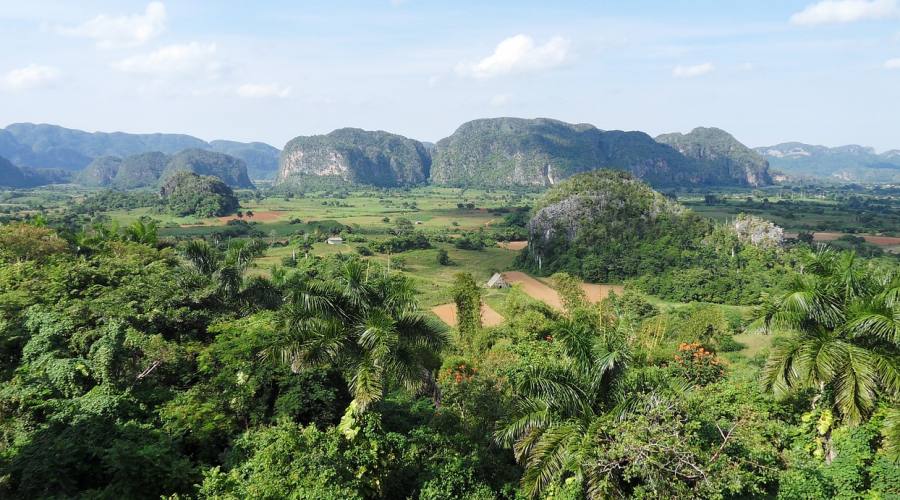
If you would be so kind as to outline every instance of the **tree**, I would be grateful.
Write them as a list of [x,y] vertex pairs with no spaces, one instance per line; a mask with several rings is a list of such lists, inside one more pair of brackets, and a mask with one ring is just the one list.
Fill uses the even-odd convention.
[[569,274],[560,272],[551,276],[552,286],[559,295],[566,310],[571,313],[588,305],[587,297],[584,291],[581,287],[581,281]]
[[254,213],[252,210],[247,210],[245,214],[247,218],[253,218],[255,214]]
[[208,280],[217,297],[225,304],[235,304],[247,309],[254,310],[261,308],[275,308],[279,302],[272,284],[265,280],[245,280],[245,271],[254,258],[261,256],[267,247],[262,240],[235,240],[230,241],[223,251],[203,240],[192,240],[184,246],[183,254],[191,269],[204,278]]
[[339,368],[347,374],[347,382],[353,399],[347,415],[362,413],[372,404],[382,399],[389,386],[394,383],[412,390],[433,387],[433,372],[439,364],[436,355],[445,342],[444,330],[433,321],[416,310],[415,295],[411,281],[403,276],[382,273],[367,261],[348,259],[328,276],[317,279],[305,279],[299,276],[287,285],[288,299],[281,311],[281,332],[267,353],[276,353],[295,371],[327,365]]
[[442,249],[438,249],[436,260],[438,264],[444,266],[448,266],[452,264],[449,254],[445,249],[441,248]]
[[808,387],[815,395],[811,403],[833,408],[845,423],[857,424],[867,419],[881,398],[897,398],[900,393],[900,274],[895,270],[890,273],[878,274],[865,268],[852,252],[837,253],[826,249],[808,253],[803,264],[803,272],[796,275],[785,292],[775,296],[767,296],[758,310],[754,328],[764,332],[781,332],[787,337],[776,345],[765,369],[765,385],[779,395]]
[[66,252],[68,248],[67,242],[58,236],[56,232],[40,225],[18,223],[0,227],[0,256],[6,254],[18,261],[25,261],[29,260],[44,261],[53,255]]
[[465,346],[470,347],[473,338],[482,327],[481,314],[482,301],[481,297],[482,293],[471,273],[456,273],[451,293],[456,307],[457,327],[461,341]]
[[151,246],[156,246],[158,239],[158,227],[156,222],[151,220],[147,221],[143,219],[139,219],[126,228],[124,232],[126,240]]
[[595,420],[619,403],[617,387],[631,358],[624,330],[620,326],[602,327],[576,312],[573,318],[564,318],[554,327],[552,341],[560,345],[561,359],[554,363],[527,367],[515,386],[516,398],[513,412],[494,435],[499,444],[512,448],[517,460],[525,469],[521,482],[526,494],[533,498],[539,497],[551,483],[561,480],[568,474],[584,477],[589,474],[591,442],[597,429],[594,425]]

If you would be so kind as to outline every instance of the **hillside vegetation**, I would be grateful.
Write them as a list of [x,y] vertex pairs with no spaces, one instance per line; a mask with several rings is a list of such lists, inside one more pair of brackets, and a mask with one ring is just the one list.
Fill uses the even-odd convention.
[[614,282],[634,278],[636,285],[648,292],[671,300],[740,303],[753,303],[764,289],[780,284],[782,277],[779,273],[792,260],[778,246],[783,238],[781,230],[754,218],[737,218],[728,225],[717,225],[670,200],[626,172],[600,170],[575,176],[552,188],[538,201],[528,225],[529,245],[520,258],[521,264],[545,276],[562,271],[595,282]]
[[225,154],[196,149],[190,149],[171,156],[159,152],[151,152],[129,156],[123,159],[116,157],[101,157],[91,162],[77,177],[77,181],[87,186],[106,187],[117,189],[128,189],[158,186],[168,178],[178,172],[190,172],[200,175],[210,175],[218,178],[230,186],[238,188],[250,188],[254,187],[247,174],[246,166],[243,161]]
[[336,130],[326,135],[298,137],[288,142],[281,154],[280,167],[277,179],[279,183],[295,182],[305,176],[332,177],[343,181],[382,186],[420,185],[428,180],[431,163],[430,154],[420,142],[397,135],[381,131],[367,131],[350,128]]
[[[460,126],[453,135],[438,142],[435,149],[431,178],[433,183],[460,186],[548,186],[577,173],[603,168],[613,168],[627,171],[655,186],[720,185],[748,185],[748,174],[704,157],[688,157],[640,132],[602,131],[589,124],[573,124],[547,119],[496,118],[471,121]],[[761,183],[770,182],[766,174],[750,178]],[[721,151],[720,158],[729,155],[731,151]]]
[[758,153],[742,144],[731,135],[721,129],[697,127],[688,134],[675,133],[659,135],[655,140],[672,147],[687,157],[700,161],[712,166],[721,177],[719,183],[727,184],[729,179],[737,184],[749,186],[763,186],[771,184],[772,180],[769,171],[769,163]]
[[198,138],[182,134],[144,134],[89,132],[47,124],[17,123],[0,130],[0,156],[4,156],[20,167],[57,168],[73,171],[81,171],[95,159],[106,156],[125,157],[151,152],[174,154],[187,149],[202,149],[225,153],[245,161],[252,176],[256,178],[272,178],[277,168],[278,149],[262,143],[243,143],[232,141],[213,141],[209,143]]
[[165,180],[160,190],[160,195],[164,201],[167,208],[172,214],[179,216],[194,215],[200,217],[224,216],[234,213],[239,207],[239,202],[230,187],[217,178],[210,176],[203,176],[190,172],[176,172]]
[[832,148],[793,142],[789,142],[771,146],[755,148],[757,152],[766,157],[774,169],[797,178],[809,178],[842,182],[885,183],[900,183],[900,151],[892,150],[879,154],[872,148],[855,145],[850,145]]
[[[654,139],[642,132],[605,131],[588,124],[572,124],[550,119],[493,118],[465,122],[450,136],[432,145],[387,132],[342,128],[325,135],[295,137],[280,151],[266,144],[216,140],[209,143],[187,135],[162,134],[90,133],[51,125],[13,124],[0,132],[0,153],[19,166],[59,167],[74,171],[86,171],[77,177],[86,185],[124,189],[153,185],[152,177],[160,178],[157,158],[139,158],[125,166],[126,173],[118,178],[112,157],[125,159],[149,153],[173,155],[174,164],[165,166],[168,173],[172,168],[219,176],[233,187],[251,187],[250,178],[269,179],[275,176],[277,183],[287,186],[331,185],[351,183],[387,187],[431,184],[464,187],[547,187],[578,173],[603,168],[625,170],[656,187],[728,186],[763,186],[771,183],[767,162],[722,130],[697,128],[689,134],[667,134]],[[240,172],[217,152],[244,161],[246,173]],[[204,169],[203,164],[218,163],[215,171]]]

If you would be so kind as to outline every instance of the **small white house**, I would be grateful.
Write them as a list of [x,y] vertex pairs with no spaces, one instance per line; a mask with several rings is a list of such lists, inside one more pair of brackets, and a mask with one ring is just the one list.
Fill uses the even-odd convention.
[[327,244],[332,245],[339,245],[343,244],[344,241],[342,237],[336,236],[332,236],[334,237],[330,237],[326,240]]

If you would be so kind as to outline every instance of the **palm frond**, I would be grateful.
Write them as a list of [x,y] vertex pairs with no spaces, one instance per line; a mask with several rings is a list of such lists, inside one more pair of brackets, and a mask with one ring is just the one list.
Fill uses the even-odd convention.
[[795,358],[797,365],[798,380],[801,385],[810,386],[829,383],[845,363],[847,354],[844,343],[837,340],[827,330],[816,330],[808,333],[802,339]]
[[900,355],[896,352],[872,352],[873,362],[876,372],[879,378],[882,392],[892,398],[896,398],[900,397]]
[[581,320],[566,317],[557,322],[553,330],[553,339],[561,343],[567,355],[582,365],[588,365],[590,360],[596,334],[590,324]]
[[494,433],[494,440],[502,446],[511,447],[534,429],[543,428],[551,424],[551,414],[549,406],[546,402],[538,398],[520,397],[516,401],[514,410],[511,414],[512,418],[500,426]]
[[882,448],[889,459],[900,465],[900,408],[889,408],[886,412],[881,431],[882,437]]
[[569,363],[564,365],[552,366],[530,366],[517,385],[517,392],[524,397],[542,399],[553,410],[564,415],[574,415],[586,410],[585,405],[590,406],[591,402],[585,390],[584,381],[581,374],[575,365]]
[[900,347],[900,307],[896,308],[890,307],[880,300],[871,300],[863,303],[854,309],[849,320],[843,328],[852,338],[872,336],[891,343]]
[[851,344],[846,344],[847,360],[846,364],[838,373],[835,379],[835,405],[845,421],[852,425],[860,423],[873,410],[877,397],[877,382],[875,361],[868,351],[864,349]]
[[364,412],[371,404],[380,400],[383,396],[383,367],[378,362],[370,356],[364,356],[363,360],[357,365],[350,382],[350,391],[356,406],[359,412]]
[[561,474],[565,472],[565,466],[573,461],[571,455],[578,449],[577,445],[586,430],[578,422],[570,421],[558,425],[552,426],[545,430],[535,444],[527,459],[525,472],[521,480],[527,494],[532,498],[538,498],[550,483],[560,478]]
[[765,387],[779,395],[783,395],[796,385],[801,376],[798,358],[803,347],[802,339],[797,336],[792,336],[778,344],[771,353],[762,374],[762,379]]

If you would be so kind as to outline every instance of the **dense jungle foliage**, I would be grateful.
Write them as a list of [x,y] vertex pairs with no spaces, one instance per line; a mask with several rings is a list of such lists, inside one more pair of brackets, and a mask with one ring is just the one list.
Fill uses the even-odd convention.
[[[799,266],[785,269],[787,285],[766,295],[752,314],[730,313],[718,306],[700,303],[665,311],[631,288],[596,305],[589,302],[572,276],[557,273],[551,280],[566,308],[557,311],[513,289],[503,306],[509,320],[499,327],[483,328],[478,313],[484,291],[470,275],[459,273],[453,289],[461,326],[448,330],[418,308],[413,284],[406,276],[350,254],[328,257],[302,256],[291,269],[275,268],[269,278],[247,275],[247,265],[267,247],[259,240],[169,242],[158,238],[155,225],[138,222],[121,230],[99,227],[76,233],[52,229],[39,218],[0,227],[0,496],[6,498],[158,498],[162,496],[234,498],[584,498],[889,497],[900,493],[900,375],[900,273],[844,252],[796,250]],[[738,331],[775,336],[775,348],[754,358],[730,357]]]

